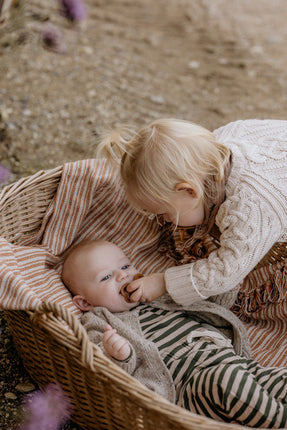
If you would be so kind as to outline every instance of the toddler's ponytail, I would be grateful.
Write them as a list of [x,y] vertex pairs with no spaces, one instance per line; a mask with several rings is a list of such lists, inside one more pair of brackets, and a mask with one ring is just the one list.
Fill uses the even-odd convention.
[[107,158],[111,162],[119,164],[122,157],[126,152],[132,136],[136,133],[129,128],[124,126],[111,131],[102,134],[99,142],[96,149],[96,158]]

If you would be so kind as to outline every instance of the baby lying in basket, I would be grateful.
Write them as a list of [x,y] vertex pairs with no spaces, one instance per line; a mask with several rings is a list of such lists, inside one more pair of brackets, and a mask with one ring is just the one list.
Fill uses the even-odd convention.
[[168,297],[149,303],[131,303],[124,287],[132,281],[138,272],[120,248],[109,242],[100,240],[91,242],[85,241],[75,246],[67,255],[64,262],[62,275],[63,281],[72,293],[74,302],[84,313],[82,322],[91,340],[97,344],[117,364],[148,387],[173,402],[189,410],[221,421],[234,422],[255,427],[281,428],[287,426],[287,368],[264,368],[255,361],[241,356],[244,351],[242,344],[243,328],[240,321],[229,311],[207,301],[200,305],[196,304],[187,309],[177,305]]

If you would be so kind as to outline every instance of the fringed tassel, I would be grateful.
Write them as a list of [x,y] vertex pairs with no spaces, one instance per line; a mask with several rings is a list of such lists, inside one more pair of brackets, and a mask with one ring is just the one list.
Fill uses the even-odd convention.
[[239,291],[238,294],[237,299],[232,309],[235,314],[244,320],[249,319],[253,314],[258,312],[265,308],[270,304],[280,304],[287,299],[287,270],[286,263],[279,269],[275,270],[268,280],[258,287],[249,292]]

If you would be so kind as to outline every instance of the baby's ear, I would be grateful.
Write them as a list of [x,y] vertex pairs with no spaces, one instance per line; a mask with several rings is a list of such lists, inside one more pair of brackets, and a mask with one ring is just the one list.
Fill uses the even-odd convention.
[[73,297],[73,302],[81,311],[85,312],[91,310],[94,306],[91,305],[84,297],[80,295],[77,295]]

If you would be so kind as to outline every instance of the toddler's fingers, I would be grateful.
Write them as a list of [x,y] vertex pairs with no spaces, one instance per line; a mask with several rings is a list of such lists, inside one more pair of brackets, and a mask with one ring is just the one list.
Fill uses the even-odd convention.
[[140,288],[136,290],[129,296],[130,301],[135,303],[143,301],[142,300],[142,288]]
[[107,324],[105,328],[105,331],[113,330],[114,329],[110,326],[112,325]]
[[129,297],[130,301],[135,303],[139,302],[143,302],[145,301],[143,296],[144,294],[144,288],[142,279],[145,279],[143,278],[134,281],[129,284],[126,289],[129,294]]
[[134,281],[133,281],[127,285],[126,290],[129,294],[131,294],[140,288],[142,284],[140,280],[136,280]]

